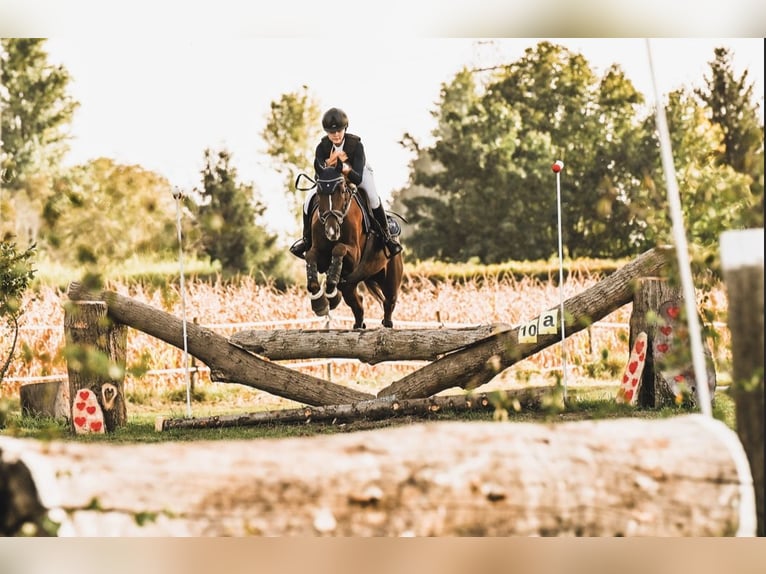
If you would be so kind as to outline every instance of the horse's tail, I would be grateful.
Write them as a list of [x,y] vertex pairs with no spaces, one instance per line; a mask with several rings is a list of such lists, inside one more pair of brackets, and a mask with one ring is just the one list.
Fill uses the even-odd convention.
[[364,283],[370,293],[377,299],[380,304],[385,304],[385,297],[383,293],[379,284],[371,279],[363,281]]

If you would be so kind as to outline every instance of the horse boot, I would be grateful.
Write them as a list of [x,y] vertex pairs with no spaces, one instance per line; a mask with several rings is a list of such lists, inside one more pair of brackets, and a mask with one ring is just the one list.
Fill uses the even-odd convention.
[[305,259],[305,254],[311,246],[311,231],[310,216],[304,212],[303,215],[303,227],[302,238],[298,239],[289,249],[292,254],[302,259]]
[[391,236],[385,211],[381,203],[377,208],[373,208],[372,212],[380,228],[388,254],[387,257],[392,258],[403,250],[402,246]]

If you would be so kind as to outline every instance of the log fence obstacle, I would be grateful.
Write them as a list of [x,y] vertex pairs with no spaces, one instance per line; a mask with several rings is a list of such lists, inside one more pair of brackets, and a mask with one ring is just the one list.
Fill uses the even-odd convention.
[[[10,504],[0,515],[0,524],[41,523],[51,509],[65,508],[60,535],[422,535],[753,536],[756,532],[754,485],[747,455],[736,434],[719,421],[696,414],[660,420],[584,421],[552,425],[442,422],[323,437],[258,441],[118,446],[61,442],[49,444],[0,437],[0,466],[26,474],[24,504]],[[561,318],[558,306],[521,325],[490,324],[473,329],[349,331],[242,332],[227,338],[196,324],[187,325],[188,353],[209,367],[212,381],[246,385],[306,405],[280,412],[198,418],[158,419],[156,429],[210,428],[280,422],[339,421],[383,418],[408,413],[495,408],[489,397],[477,389],[514,363],[560,341],[561,321],[569,337],[631,301],[643,316],[634,320],[652,340],[663,323],[646,324],[646,307],[678,296],[653,278],[660,276],[670,250],[655,247],[594,286],[565,301]],[[272,360],[308,357],[354,357],[372,364],[404,357],[432,361],[372,395],[277,365]],[[102,303],[109,321],[98,323],[138,329],[179,348],[183,345],[181,320],[167,313],[109,291],[93,294],[76,282],[67,289],[71,305]],[[644,369],[643,386],[652,407],[674,399],[650,367]],[[503,400],[539,404],[541,390],[505,393]],[[112,361],[119,361],[119,345],[103,342],[120,339],[107,333],[99,339]],[[436,396],[455,386],[471,392],[457,396]],[[153,517],[152,521],[136,521],[138,515]]]

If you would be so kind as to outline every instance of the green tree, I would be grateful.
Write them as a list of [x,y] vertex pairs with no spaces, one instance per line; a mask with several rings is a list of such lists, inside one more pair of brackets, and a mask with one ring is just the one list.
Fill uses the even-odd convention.
[[199,229],[204,250],[211,260],[220,262],[223,272],[228,275],[245,273],[268,279],[281,277],[284,254],[275,248],[277,236],[268,233],[257,221],[265,212],[265,206],[258,198],[254,186],[237,182],[237,171],[231,163],[231,154],[224,149],[215,153],[207,148],[204,153],[204,167],[202,171],[202,187],[199,204],[193,207]]
[[435,197],[421,192],[410,197],[406,189],[398,194],[415,229],[407,244],[417,256],[461,260],[476,258],[485,264],[511,259],[545,259],[557,252],[557,196],[551,165],[558,158],[566,164],[562,189],[562,221],[567,248],[571,256],[622,256],[636,251],[641,229],[635,214],[634,197],[639,183],[640,159],[634,155],[646,134],[636,115],[643,99],[616,65],[609,69],[603,78],[597,78],[582,56],[550,42],[541,42],[517,61],[501,68],[483,90],[479,90],[470,70],[462,70],[442,91],[434,145],[419,152],[436,160],[441,168],[414,172],[411,183],[435,190]]
[[176,211],[169,183],[164,177],[135,165],[120,165],[110,158],[100,158],[75,167],[53,181],[53,192],[43,206],[44,225],[41,234],[47,254],[53,259],[71,265],[92,263],[100,267],[127,259],[134,255],[156,257],[175,253],[177,248],[176,229]]
[[295,186],[295,181],[298,174],[304,172],[313,175],[313,167],[314,147],[321,137],[319,104],[305,85],[298,91],[283,94],[279,100],[271,102],[267,123],[261,134],[267,145],[267,153],[275,159],[274,168],[284,179],[284,184],[287,189],[291,212],[296,216],[296,221],[300,223],[302,206],[304,199]]
[[32,259],[35,253],[35,246],[31,245],[26,250],[19,252],[15,243],[3,240],[0,244],[0,320],[4,321],[13,333],[10,347],[6,358],[0,367],[0,383],[1,383],[10,365],[18,339],[18,318],[23,313],[22,302],[22,297],[34,277],[36,271],[32,266]]
[[[0,204],[4,221],[29,220],[39,216],[41,206],[50,190],[49,177],[55,171],[67,149],[68,134],[66,130],[78,105],[67,92],[71,77],[65,67],[51,65],[44,47],[45,39],[37,38],[0,38],[0,135],[2,142],[0,149],[0,172],[3,176],[1,186],[13,196],[15,209],[11,211],[11,204]],[[26,228],[37,229],[37,224],[27,223]],[[22,229],[26,234],[30,229]]]
[[[665,108],[686,234],[695,264],[714,271],[718,270],[718,242],[723,231],[741,227],[742,222],[753,209],[754,199],[750,191],[750,177],[719,161],[723,138],[721,127],[709,120],[709,111],[688,89],[679,89],[670,93]],[[667,188],[659,154],[659,143],[656,132],[652,130],[655,120],[653,115],[645,120],[647,124],[643,155],[652,156],[651,167],[643,179],[641,201],[644,207],[641,217],[645,224],[647,244],[673,243],[672,228],[667,197]]]
[[695,94],[707,104],[709,117],[722,131],[723,146],[718,158],[719,163],[731,166],[736,172],[748,175],[751,179],[750,187],[755,209],[741,214],[746,217],[741,224],[746,227],[763,227],[764,155],[764,127],[758,113],[759,105],[754,96],[754,84],[748,80],[748,70],[738,77],[733,72],[732,54],[729,49],[721,47],[714,50],[714,58],[710,63],[710,73],[706,78],[706,87],[695,89]]

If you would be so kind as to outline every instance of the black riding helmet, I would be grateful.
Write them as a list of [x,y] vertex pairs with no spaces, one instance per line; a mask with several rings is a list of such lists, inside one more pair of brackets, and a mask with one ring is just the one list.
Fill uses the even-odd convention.
[[326,111],[322,119],[322,125],[325,131],[332,132],[347,129],[348,125],[348,117],[344,111],[338,108],[333,107]]

